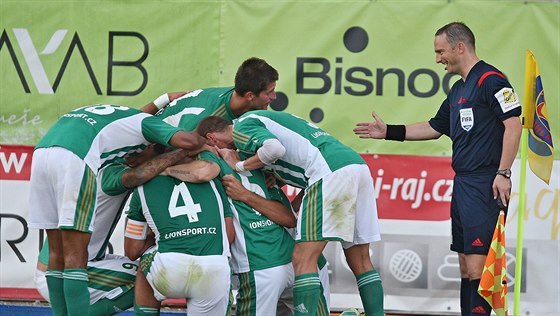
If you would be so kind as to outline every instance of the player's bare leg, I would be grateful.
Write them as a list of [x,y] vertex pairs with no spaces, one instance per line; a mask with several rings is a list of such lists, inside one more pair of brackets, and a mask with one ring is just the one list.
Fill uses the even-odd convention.
[[356,278],[360,295],[365,311],[365,315],[370,316],[384,316],[383,295],[383,287],[378,273],[374,268],[369,253],[369,244],[358,244],[344,250],[347,262],[349,266]]
[[154,296],[153,290],[142,271],[139,269],[136,274],[135,287],[134,314],[137,315],[159,315],[161,304]]

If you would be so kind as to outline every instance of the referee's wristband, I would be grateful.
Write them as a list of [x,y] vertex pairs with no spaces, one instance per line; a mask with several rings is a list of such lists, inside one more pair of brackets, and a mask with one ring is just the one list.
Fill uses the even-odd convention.
[[159,109],[161,109],[169,104],[170,100],[168,94],[166,93],[164,93],[153,101],[154,105]]
[[405,125],[389,125],[388,123],[387,127],[385,140],[405,141],[406,137],[406,129]]
[[240,161],[235,164],[235,171],[240,172],[248,171],[244,168],[244,162],[246,161]]

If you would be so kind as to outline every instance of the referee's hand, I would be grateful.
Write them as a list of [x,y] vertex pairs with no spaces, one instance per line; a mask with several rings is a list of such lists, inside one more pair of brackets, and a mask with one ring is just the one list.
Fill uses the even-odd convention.
[[508,205],[510,197],[511,189],[511,180],[508,178],[504,177],[500,175],[496,175],[492,186],[494,199],[500,199],[504,208]]

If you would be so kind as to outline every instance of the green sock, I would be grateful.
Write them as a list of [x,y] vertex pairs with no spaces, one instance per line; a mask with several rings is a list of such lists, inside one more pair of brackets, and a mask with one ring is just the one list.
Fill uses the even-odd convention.
[[371,270],[362,274],[356,278],[358,286],[359,293],[364,307],[365,315],[368,316],[384,316],[383,297],[383,289],[380,277],[376,270]]
[[53,313],[54,316],[63,316],[67,315],[66,304],[64,294],[64,290],[63,286],[64,282],[62,270],[47,270],[45,274],[46,278],[47,285],[49,292],[49,298]]
[[329,316],[330,314],[330,308],[327,303],[326,299],[324,295],[324,289],[322,285],[321,284],[320,291],[320,299],[318,305],[317,312],[317,316]]
[[293,288],[294,300],[295,316],[306,315],[316,315],[317,310],[321,294],[321,285],[318,273],[309,273],[296,276]]
[[142,306],[134,304],[134,315],[160,315],[160,311],[159,308],[150,307]]
[[88,279],[87,270],[77,268],[75,269],[65,269],[63,274],[64,280],[64,290],[67,310],[69,316],[79,315],[80,316],[88,316],[90,302],[90,298],[88,288]]
[[105,298],[98,301],[94,304],[90,306],[89,312],[89,316],[104,316],[116,314],[126,310],[130,308],[134,305],[134,287],[128,289],[122,294],[116,298],[110,299]]

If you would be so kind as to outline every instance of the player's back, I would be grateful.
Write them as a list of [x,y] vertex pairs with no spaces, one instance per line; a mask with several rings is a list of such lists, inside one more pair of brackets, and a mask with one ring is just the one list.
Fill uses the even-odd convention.
[[225,231],[224,216],[231,211],[220,183],[214,181],[199,183],[191,183],[183,182],[174,178],[165,176],[159,176],[136,188],[130,204],[129,218],[135,219],[139,216],[140,220],[145,219],[155,234],[158,252],[178,252],[197,256],[212,255],[229,255],[229,245]]
[[137,109],[122,106],[99,104],[76,109],[63,115],[39,142],[35,148],[40,148],[57,146],[65,148],[71,151],[86,162],[93,172],[97,173],[99,168],[116,159],[122,157],[130,152],[143,150],[149,142],[166,144],[177,129],[151,115],[144,113]]
[[275,138],[279,140],[286,149],[285,155],[276,161],[273,166],[279,175],[293,185],[300,187],[305,187],[332,172],[350,164],[364,164],[363,159],[353,150],[340,142],[328,133],[310,122],[291,114],[281,112],[258,110],[243,114],[234,125],[233,137],[236,146],[242,151],[252,154],[261,146],[265,140]]

